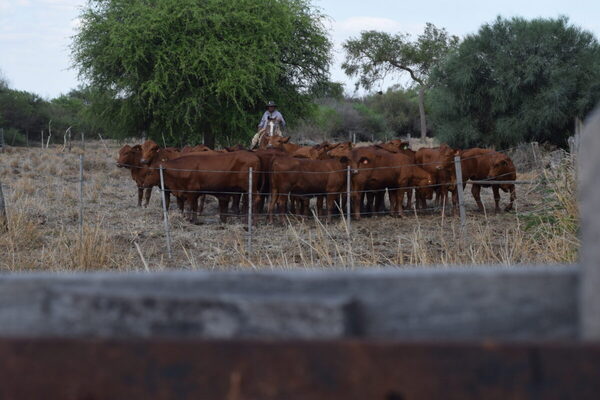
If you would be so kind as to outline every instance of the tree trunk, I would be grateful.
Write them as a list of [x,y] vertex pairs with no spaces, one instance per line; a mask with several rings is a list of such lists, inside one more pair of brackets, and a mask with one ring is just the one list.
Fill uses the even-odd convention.
[[421,139],[426,139],[427,133],[426,117],[425,115],[424,100],[425,88],[422,84],[419,88],[419,98],[418,96],[419,103],[420,123]]

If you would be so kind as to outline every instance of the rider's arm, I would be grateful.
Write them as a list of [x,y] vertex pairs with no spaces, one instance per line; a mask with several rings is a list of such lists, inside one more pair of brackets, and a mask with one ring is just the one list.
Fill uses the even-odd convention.
[[260,129],[264,128],[267,120],[268,112],[265,112],[262,117],[260,123],[258,124],[258,128]]
[[285,127],[286,125],[286,123],[284,119],[282,114],[279,111],[278,113],[278,118],[280,119],[282,127]]

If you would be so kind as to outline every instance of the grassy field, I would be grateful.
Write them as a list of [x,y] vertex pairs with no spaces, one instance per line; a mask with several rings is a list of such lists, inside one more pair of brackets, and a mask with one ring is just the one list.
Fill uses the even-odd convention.
[[[80,148],[66,153],[59,148],[9,148],[0,155],[0,177],[8,207],[9,233],[0,233],[0,269],[11,271],[37,270],[54,271],[89,270],[160,270],[172,268],[203,269],[345,267],[400,266],[407,267],[423,265],[564,263],[576,261],[579,245],[577,236],[578,222],[574,169],[570,157],[565,158],[557,169],[540,168],[547,161],[535,162],[527,145],[510,153],[518,168],[518,179],[535,180],[535,184],[518,186],[515,212],[497,214],[477,212],[468,186],[466,191],[468,223],[462,235],[458,218],[438,213],[411,214],[401,219],[385,216],[365,218],[353,222],[349,233],[343,220],[335,219],[329,224],[314,218],[304,220],[291,217],[286,224],[270,225],[261,220],[254,228],[252,253],[246,251],[246,226],[238,218],[224,224],[218,222],[216,201],[210,198],[199,225],[190,225],[171,204],[170,217],[174,256],[170,261],[167,256],[159,192],[155,191],[148,208],[137,208],[137,192],[128,170],[116,168],[115,164],[119,143],[107,141],[87,143],[85,151],[84,230],[80,236],[78,221],[79,209],[78,181]],[[487,209],[494,210],[491,189],[482,189],[482,198]],[[507,194],[502,193],[502,204],[506,202]]]

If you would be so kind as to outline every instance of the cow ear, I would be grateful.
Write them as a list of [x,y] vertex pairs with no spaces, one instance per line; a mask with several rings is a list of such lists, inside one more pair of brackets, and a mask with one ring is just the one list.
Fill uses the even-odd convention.
[[284,143],[288,143],[291,137],[283,137],[285,138],[281,141]]

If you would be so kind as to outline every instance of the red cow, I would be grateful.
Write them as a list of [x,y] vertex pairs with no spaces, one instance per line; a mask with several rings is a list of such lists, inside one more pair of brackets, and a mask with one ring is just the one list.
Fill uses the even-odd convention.
[[[505,154],[497,152],[493,150],[477,148],[473,148],[459,152],[461,159],[461,165],[463,181],[463,188],[466,184],[467,180],[486,180],[507,181],[516,180],[516,169],[511,159]],[[480,211],[485,211],[480,196],[481,187],[492,187],[495,204],[495,212],[500,211],[499,203],[500,201],[500,188],[504,192],[510,192],[510,199],[509,204],[505,207],[505,211],[509,211],[513,208],[513,204],[516,198],[515,185],[507,183],[508,184],[492,184],[488,185],[480,184],[472,184],[472,193]]]
[[[142,200],[144,193],[143,183],[148,168],[140,163],[142,151],[141,145],[132,146],[126,145],[120,149],[117,164],[118,168],[126,168],[130,169],[132,179],[133,179],[137,186],[138,190],[138,206],[142,207]],[[146,189],[145,194],[145,202],[144,206],[147,207],[151,196],[151,189]]]

